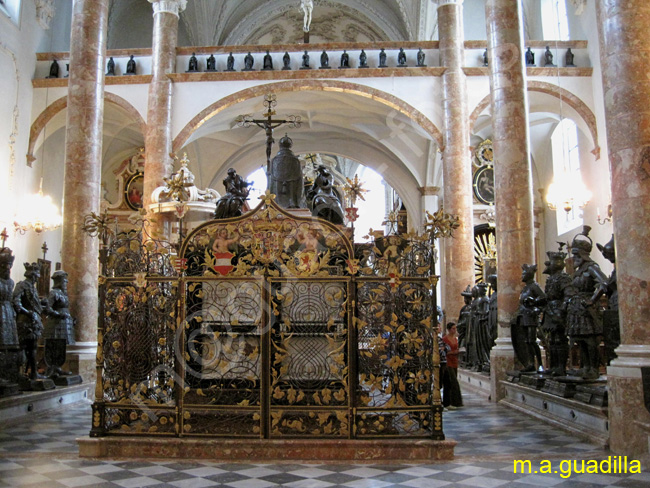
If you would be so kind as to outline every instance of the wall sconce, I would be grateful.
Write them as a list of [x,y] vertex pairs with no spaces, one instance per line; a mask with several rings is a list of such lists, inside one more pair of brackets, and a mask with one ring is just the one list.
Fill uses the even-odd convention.
[[549,186],[546,197],[548,206],[552,211],[561,208],[568,214],[575,207],[584,208],[591,198],[592,195],[580,178],[571,178],[569,174],[563,176],[559,182],[554,180]]
[[612,222],[612,205],[610,202],[607,207],[607,216],[601,220],[601,216],[599,207],[597,210],[597,221],[600,225],[604,225],[609,222]]

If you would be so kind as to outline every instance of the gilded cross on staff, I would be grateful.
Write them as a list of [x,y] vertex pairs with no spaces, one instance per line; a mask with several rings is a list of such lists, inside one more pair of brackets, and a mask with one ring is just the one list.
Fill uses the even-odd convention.
[[301,125],[301,116],[295,115],[290,115],[285,119],[276,119],[272,118],[276,115],[275,108],[277,105],[277,98],[275,94],[267,94],[264,98],[264,104],[268,109],[263,115],[263,119],[255,119],[252,115],[248,114],[238,116],[236,120],[238,126],[247,128],[254,124],[265,130],[266,134],[267,175],[268,176],[270,172],[271,154],[273,142],[275,142],[273,138],[273,130],[281,125],[286,124],[291,128],[299,128]]

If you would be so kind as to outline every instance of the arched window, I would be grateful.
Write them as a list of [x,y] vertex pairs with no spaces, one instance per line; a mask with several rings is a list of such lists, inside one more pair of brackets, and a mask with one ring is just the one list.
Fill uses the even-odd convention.
[[544,39],[549,40],[570,40],[566,3],[566,0],[541,0],[541,9],[542,27]]
[[14,23],[18,25],[20,16],[20,8],[21,0],[0,0],[0,14],[3,14],[9,17],[12,21]]
[[[578,188],[582,183],[580,168],[580,161],[577,126],[573,120],[563,119],[556,127],[551,137],[554,181],[561,183],[567,192],[572,188]],[[562,208],[558,208],[556,212],[558,236],[564,233],[583,225],[583,210],[574,205],[569,212]]]

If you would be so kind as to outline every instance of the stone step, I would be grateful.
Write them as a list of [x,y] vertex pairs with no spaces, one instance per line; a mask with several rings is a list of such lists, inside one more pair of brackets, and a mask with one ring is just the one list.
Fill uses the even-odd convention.
[[70,404],[89,400],[94,390],[94,384],[88,383],[83,383],[77,385],[65,387],[58,387],[54,389],[45,391],[24,391],[19,394],[0,399],[0,425],[20,419],[20,420],[46,412],[65,408],[65,406]]

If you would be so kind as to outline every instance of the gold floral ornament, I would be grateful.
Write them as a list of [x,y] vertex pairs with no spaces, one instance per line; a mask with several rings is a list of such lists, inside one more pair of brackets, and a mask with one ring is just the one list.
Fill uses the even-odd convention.
[[100,236],[104,236],[108,237],[114,233],[111,225],[115,220],[109,217],[107,211],[102,214],[98,214],[93,212],[85,217],[84,224],[82,228],[84,232],[93,237]]
[[387,218],[382,223],[382,225],[387,226],[389,230],[388,234],[396,233],[399,219],[399,215],[398,211],[393,211],[389,212]]
[[265,193],[264,194],[259,196],[259,199],[263,201],[266,205],[270,204],[271,201],[275,200],[276,196],[275,194],[271,193],[271,191],[267,189]]
[[347,185],[345,185],[344,190],[345,194],[350,198],[351,204],[353,207],[355,205],[358,198],[365,201],[363,194],[369,191],[363,188],[364,181],[363,183],[358,179],[358,175],[355,174],[354,179],[351,179],[346,177]]
[[[177,172],[168,177],[162,178],[166,185],[163,191],[170,199],[180,202],[189,201],[189,193],[186,189],[194,186],[194,177],[187,168],[189,161],[187,158],[187,154],[185,153],[180,161],[181,167]],[[170,154],[176,161],[178,159],[172,154]]]
[[432,214],[426,210],[426,219],[425,228],[428,233],[431,240],[440,238],[453,237],[453,231],[460,227],[460,216],[445,213],[442,206],[439,210]]

